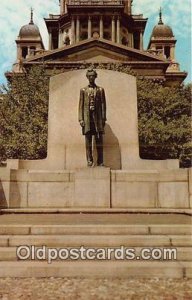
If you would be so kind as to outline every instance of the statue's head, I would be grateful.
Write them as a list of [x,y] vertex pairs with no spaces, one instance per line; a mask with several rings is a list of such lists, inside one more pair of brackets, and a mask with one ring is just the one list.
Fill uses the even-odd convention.
[[87,71],[86,76],[88,78],[89,82],[93,84],[94,83],[96,78],[97,78],[97,73],[93,68],[89,68]]

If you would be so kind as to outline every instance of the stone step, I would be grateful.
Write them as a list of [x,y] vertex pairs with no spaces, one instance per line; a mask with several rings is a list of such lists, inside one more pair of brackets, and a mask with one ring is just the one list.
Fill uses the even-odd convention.
[[148,226],[155,225],[166,225],[171,227],[174,225],[192,225],[192,220],[191,216],[183,214],[155,214],[147,213],[149,214],[126,213],[68,213],[50,214],[48,213],[42,214],[35,213],[23,214],[4,214],[0,215],[0,225],[24,225],[28,226],[37,225],[45,225],[49,226],[56,225],[144,225]]
[[59,247],[70,247],[81,246],[83,245],[89,247],[111,247],[115,246],[119,247],[120,245],[133,247],[136,246],[141,247],[174,246],[192,246],[192,236],[190,235],[141,235],[95,235],[90,235],[8,235],[0,236],[0,245],[1,247],[25,245],[32,245],[41,246],[43,245]]
[[[0,261],[17,261],[18,259],[16,255],[16,251],[17,247],[0,247]],[[192,261],[192,248],[190,247],[178,247],[176,248],[177,252],[177,261]],[[134,250],[135,248],[136,255],[140,255],[143,248],[141,247],[135,247]],[[165,249],[166,248],[160,247],[157,248],[161,250]],[[114,257],[112,254],[112,258],[114,261]],[[95,249],[99,249],[97,246]],[[167,249],[171,249],[173,247],[171,247]],[[70,249],[69,246],[68,249]],[[60,249],[58,248],[57,248],[58,250]],[[150,249],[153,250],[153,248]],[[173,249],[175,249],[174,247]]]
[[39,207],[35,208],[0,208],[0,213],[5,214],[29,214],[33,213],[44,214],[55,214],[55,213],[59,214],[68,213],[68,214],[75,213],[134,213],[139,214],[137,213],[148,214],[158,214],[160,213],[165,215],[168,214],[181,214],[192,215],[192,209],[188,208],[95,208],[60,208],[62,207],[54,208],[46,208]]
[[90,225],[89,224],[83,225],[77,224],[79,225],[70,225],[1,225],[0,230],[0,236],[7,235],[72,235],[70,234],[79,235],[93,235],[91,234],[98,235],[96,234],[105,235],[128,235],[126,234],[135,235],[144,235],[148,234],[157,235],[192,235],[192,225],[160,225],[162,224],[156,225],[149,225],[151,226],[143,225],[123,225],[125,224],[117,225],[107,225],[103,224],[99,225],[98,224]]
[[83,261],[53,262],[51,265],[46,262],[24,262],[18,261],[16,262],[0,262],[0,277],[12,277],[21,278],[34,277],[38,278],[43,277],[62,277],[107,278],[151,278],[155,277],[162,278],[192,278],[192,267],[191,263],[187,262],[170,262],[132,261]]
[[0,247],[0,261],[13,261],[17,260],[16,253],[16,247]]

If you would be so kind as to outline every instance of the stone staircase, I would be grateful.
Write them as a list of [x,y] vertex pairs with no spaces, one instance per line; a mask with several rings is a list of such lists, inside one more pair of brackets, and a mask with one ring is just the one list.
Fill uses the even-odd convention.
[[[132,277],[149,278],[153,277],[166,278],[192,278],[192,232],[191,217],[183,214],[127,214],[123,213],[103,214],[84,213],[68,214],[4,214],[0,215],[0,277],[90,277],[94,278],[115,277],[125,278]],[[143,260],[138,258],[134,260],[116,259],[112,256],[111,260],[61,260],[57,259],[50,264],[45,260],[19,260],[16,256],[16,248],[21,245],[34,246],[38,248],[45,246],[58,249],[63,248],[71,249],[80,247],[100,249],[114,248],[116,249],[122,246],[129,248],[134,248],[137,258],[141,253],[141,249],[146,248],[154,249],[177,248],[177,260],[171,260],[155,259]]]

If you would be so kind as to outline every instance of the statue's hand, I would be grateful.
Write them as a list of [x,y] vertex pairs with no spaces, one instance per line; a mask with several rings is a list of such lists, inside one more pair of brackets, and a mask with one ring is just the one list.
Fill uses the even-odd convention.
[[80,122],[80,126],[83,127],[85,126],[85,124],[83,120],[81,121]]

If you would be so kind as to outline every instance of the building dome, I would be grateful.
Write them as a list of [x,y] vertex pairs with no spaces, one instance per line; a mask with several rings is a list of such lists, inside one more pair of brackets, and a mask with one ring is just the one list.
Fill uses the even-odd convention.
[[22,38],[36,38],[40,37],[40,32],[38,26],[34,24],[33,19],[33,12],[31,9],[31,19],[29,24],[22,26],[19,33],[19,37]]
[[33,38],[40,37],[40,32],[38,26],[34,24],[30,24],[29,22],[29,24],[22,26],[19,33],[19,37],[22,38],[28,38],[32,37]]
[[152,37],[161,37],[159,38],[168,37],[174,37],[173,32],[170,26],[162,24],[159,24],[155,26],[152,32]]
[[164,24],[162,20],[162,13],[160,9],[159,20],[158,25],[156,25],[153,29],[152,33],[152,37],[157,38],[169,38],[174,37],[173,31],[172,30],[170,26]]

